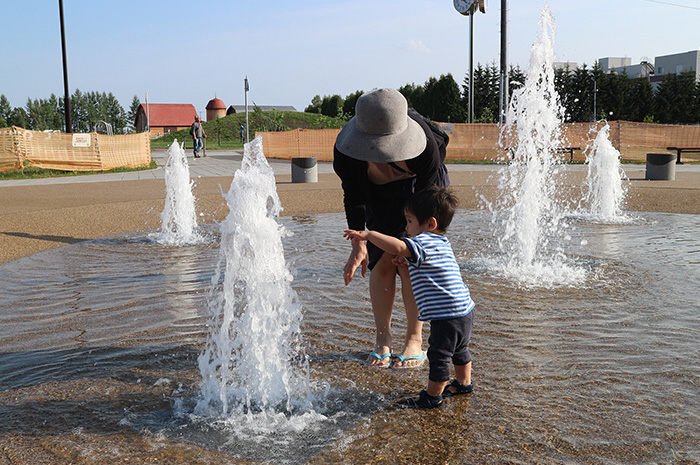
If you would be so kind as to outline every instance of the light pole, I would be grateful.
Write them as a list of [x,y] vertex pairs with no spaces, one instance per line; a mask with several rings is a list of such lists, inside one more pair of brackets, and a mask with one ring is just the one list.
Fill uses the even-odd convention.
[[249,127],[248,106],[248,96],[249,86],[247,76],[246,76],[244,80],[245,103],[246,125],[246,143],[249,143]]
[[469,98],[468,119],[468,123],[473,123],[474,103],[474,82],[473,59],[473,22],[474,14],[477,9],[483,13],[486,13],[486,0],[453,0],[454,7],[461,15],[470,16],[470,56],[469,60],[470,64],[469,81]]
[[500,64],[500,83],[499,92],[500,96],[499,121],[502,125],[506,123],[506,118],[508,105],[509,91],[508,63],[507,52],[507,36],[508,16],[507,12],[508,6],[507,0],[501,0],[501,35],[500,39],[501,43]]
[[63,1],[59,0],[59,11],[62,48],[63,67],[64,89],[64,109],[65,117],[66,133],[72,133],[72,122],[71,105],[68,81],[67,62],[64,19],[63,6]]

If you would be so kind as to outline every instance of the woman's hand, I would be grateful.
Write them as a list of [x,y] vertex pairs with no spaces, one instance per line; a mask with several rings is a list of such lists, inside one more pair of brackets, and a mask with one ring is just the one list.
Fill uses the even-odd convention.
[[362,277],[366,277],[369,259],[365,240],[352,240],[352,250],[344,269],[344,277],[345,285],[348,285],[352,280],[355,270],[359,267],[361,267],[361,271]]

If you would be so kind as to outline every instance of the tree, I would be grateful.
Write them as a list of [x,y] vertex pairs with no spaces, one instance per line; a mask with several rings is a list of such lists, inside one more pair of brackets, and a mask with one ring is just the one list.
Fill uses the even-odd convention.
[[595,87],[594,77],[591,71],[584,63],[582,66],[573,71],[570,77],[567,91],[570,95],[565,100],[563,99],[568,117],[568,121],[575,122],[581,122],[594,121],[593,108],[593,103]]
[[133,128],[135,124],[136,117],[140,106],[140,101],[137,95],[134,95],[131,104],[127,113],[127,127]]
[[[499,100],[499,84],[500,79],[498,70],[494,63],[487,67],[478,64],[474,71],[474,103],[473,114],[475,119],[483,120],[482,115],[491,115],[493,121],[488,121],[494,123],[498,114]],[[469,74],[464,78],[462,104],[464,108],[464,121],[468,120],[469,96],[470,87],[469,78]]]
[[[432,115],[428,116],[435,121],[450,122],[462,122],[465,120],[466,110],[463,105],[459,86],[450,73],[446,75],[441,75],[439,79],[435,81],[431,90],[433,107]],[[430,93],[426,89],[426,96]]]
[[27,113],[24,108],[20,107],[15,107],[12,111],[11,115],[7,122],[11,126],[15,126],[23,128],[29,128],[29,117]]
[[412,108],[423,115],[424,86],[418,86],[413,83],[402,86],[398,90],[406,99],[408,103],[409,108]]
[[0,94],[0,117],[5,123],[1,126],[4,127],[10,122],[12,112],[12,108],[9,101],[4,94]]
[[694,72],[685,72],[680,74],[670,74],[665,76],[660,85],[657,92],[655,102],[655,115],[659,122],[673,124],[693,124],[698,122],[697,102],[694,100],[697,93],[697,86],[695,79]]
[[324,96],[321,105],[321,114],[331,117],[338,117],[342,116],[343,110],[343,99],[338,94],[330,96]]
[[321,95],[317,95],[312,98],[310,105],[305,108],[304,112],[321,114],[321,106],[322,100],[320,96]]
[[630,121],[644,121],[650,117],[653,121],[654,94],[652,86],[648,79],[644,78],[632,79],[629,88],[629,95],[627,100],[629,104],[629,108],[627,112]]
[[343,113],[348,119],[355,116],[355,108],[357,100],[362,96],[364,92],[360,90],[358,90],[352,93],[345,97],[343,105]]
[[52,93],[49,99],[28,99],[26,106],[27,113],[29,117],[29,129],[38,131],[49,130],[60,130],[63,126],[63,120],[59,108],[59,99]]
[[105,117],[104,121],[108,122],[112,126],[114,133],[120,134],[124,133],[127,125],[126,119],[126,115],[123,108],[115,97],[111,92],[106,95],[104,103],[105,111]]

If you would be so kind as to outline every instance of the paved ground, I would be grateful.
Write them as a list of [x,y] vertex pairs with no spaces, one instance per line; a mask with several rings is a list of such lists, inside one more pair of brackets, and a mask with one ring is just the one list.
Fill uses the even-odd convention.
[[[0,264],[49,249],[89,239],[160,227],[160,215],[165,197],[164,176],[165,150],[155,150],[152,155],[158,166],[157,170],[25,180],[0,180]],[[643,165],[625,165],[629,189],[626,205],[627,210],[700,214],[700,165],[677,165],[676,181],[645,181],[645,169]],[[287,160],[269,160],[277,179],[277,189],[284,207],[283,216],[342,211],[342,190],[329,162],[318,162],[318,183],[291,183],[291,162]],[[197,208],[205,222],[224,219],[227,209],[221,194],[229,189],[234,172],[240,167],[242,151],[209,151],[207,158],[189,159],[190,172],[195,181],[194,193],[197,200]],[[460,207],[477,209],[481,196],[488,198],[498,193],[494,175],[499,166],[482,164],[449,164],[451,184],[460,199]],[[572,195],[579,193],[588,168],[584,165],[569,165],[568,170]]]

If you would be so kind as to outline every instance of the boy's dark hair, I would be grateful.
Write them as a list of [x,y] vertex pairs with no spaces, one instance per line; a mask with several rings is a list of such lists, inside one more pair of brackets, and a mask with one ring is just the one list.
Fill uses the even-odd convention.
[[457,198],[450,189],[437,186],[431,186],[412,195],[406,202],[403,209],[413,214],[421,225],[425,223],[429,218],[434,217],[437,221],[438,225],[437,229],[444,232],[449,226],[452,220],[458,204]]

